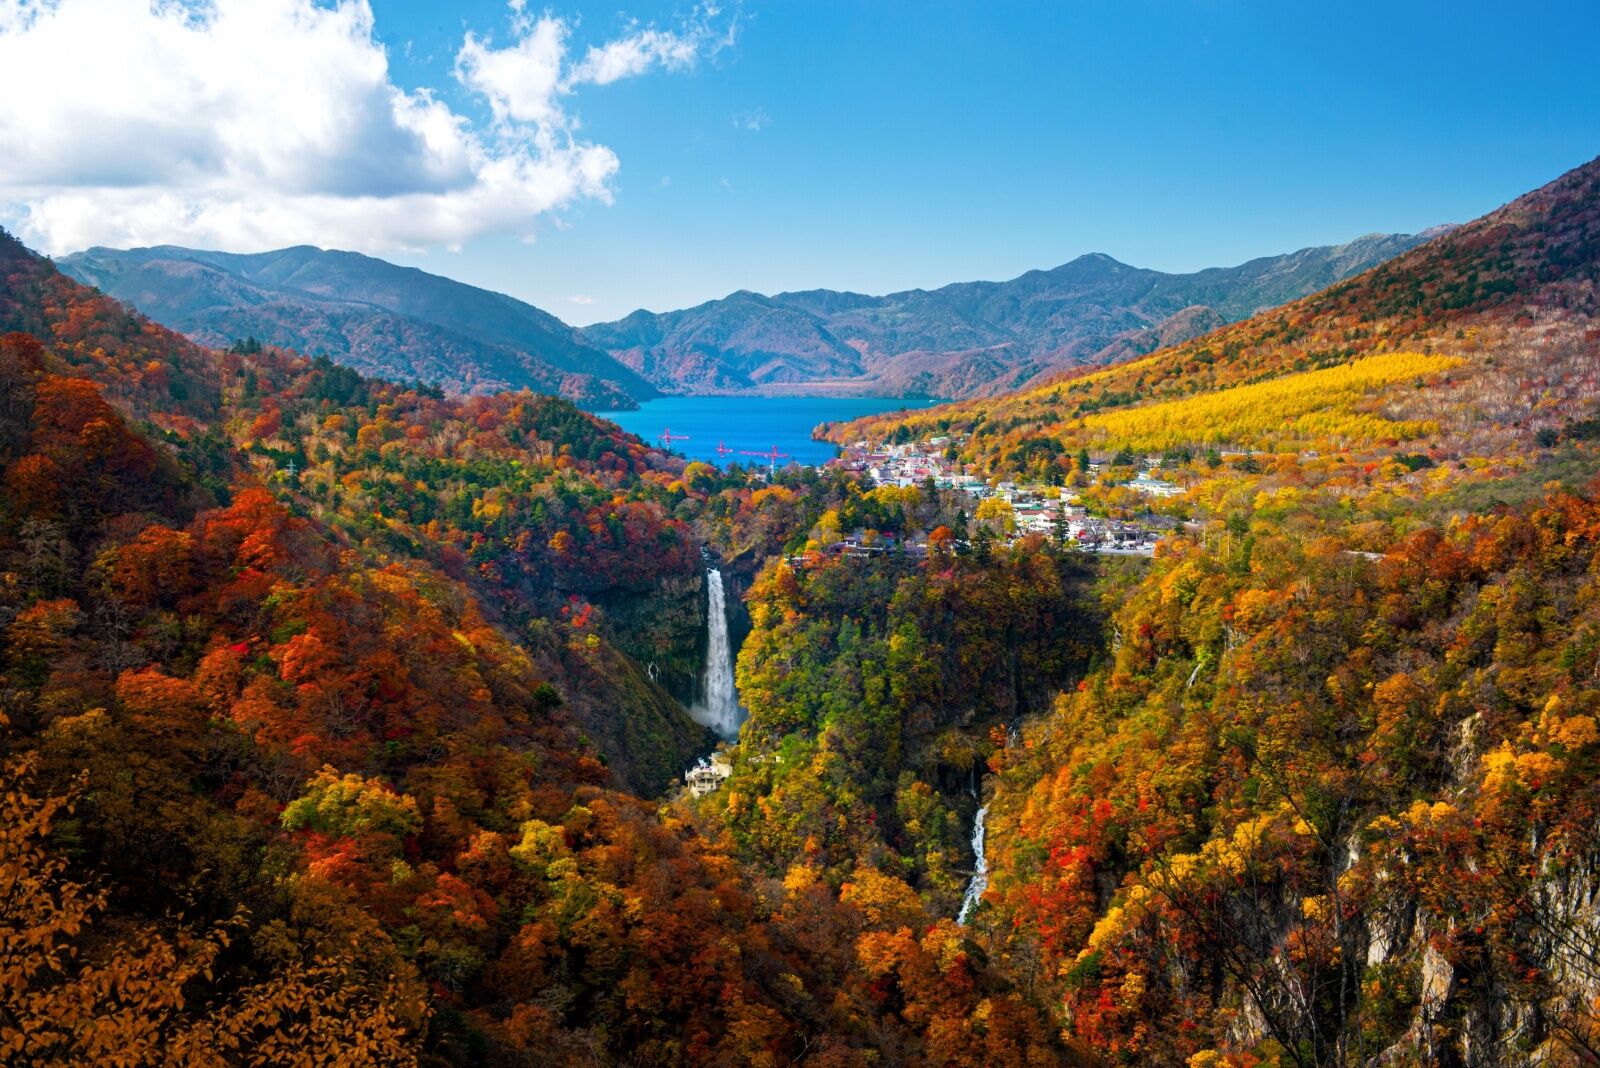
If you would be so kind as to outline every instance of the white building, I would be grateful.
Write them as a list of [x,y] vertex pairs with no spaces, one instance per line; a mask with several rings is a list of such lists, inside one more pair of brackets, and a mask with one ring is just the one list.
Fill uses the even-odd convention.
[[717,790],[732,773],[731,760],[726,753],[719,752],[712,755],[709,761],[704,760],[685,773],[685,781],[691,794],[696,797],[702,797]]
[[1151,471],[1144,471],[1136,479],[1124,484],[1129,488],[1138,493],[1149,496],[1168,497],[1182,495],[1185,491],[1184,487],[1174,483],[1152,477]]

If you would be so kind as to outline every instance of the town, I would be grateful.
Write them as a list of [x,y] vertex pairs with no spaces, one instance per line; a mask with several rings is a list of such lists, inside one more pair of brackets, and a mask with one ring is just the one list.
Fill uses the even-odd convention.
[[[921,486],[931,481],[936,488],[962,492],[974,499],[976,519],[998,519],[999,534],[1007,544],[1035,535],[1067,543],[1081,551],[1112,555],[1151,555],[1158,540],[1181,525],[1175,519],[1150,513],[1121,520],[1092,515],[1083,500],[1066,487],[988,480],[965,470],[949,457],[961,440],[938,436],[925,442],[873,446],[864,441],[852,443],[825,466],[855,473],[876,485]],[[928,552],[927,535],[908,537],[901,546],[891,538],[864,531],[846,533],[832,549],[852,555],[869,555],[901,549],[914,556]],[[1144,498],[1178,497],[1187,492],[1183,486],[1157,477],[1162,458],[1153,455],[1144,459],[1144,471],[1121,485]],[[1097,475],[1105,464],[1091,461],[1089,471]]]

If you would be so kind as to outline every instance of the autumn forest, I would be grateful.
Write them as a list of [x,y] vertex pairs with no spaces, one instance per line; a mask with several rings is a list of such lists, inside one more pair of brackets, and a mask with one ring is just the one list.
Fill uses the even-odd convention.
[[[203,348],[75,280],[0,232],[0,1056],[10,1065],[1188,1065],[1192,1067],[1600,1064],[1600,160],[1332,287],[1133,360],[1060,373],[1015,392],[819,428],[841,447],[926,449],[982,487],[1024,483],[1104,524],[1142,523],[1160,535],[1150,555],[1095,553],[938,479],[877,479],[856,469],[691,463],[555,396],[522,391],[467,396],[364,376],[329,359],[251,340]],[[721,739],[688,713],[705,691],[709,567],[726,583],[742,728]],[[714,789],[685,790],[685,770],[715,760]]]

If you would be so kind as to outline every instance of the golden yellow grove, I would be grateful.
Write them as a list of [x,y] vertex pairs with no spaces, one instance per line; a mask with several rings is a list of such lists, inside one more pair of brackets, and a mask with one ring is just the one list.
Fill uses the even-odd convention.
[[1438,429],[1429,420],[1396,421],[1355,407],[1357,402],[1377,389],[1399,382],[1439,374],[1462,364],[1458,358],[1414,353],[1386,353],[1335,366],[1185,398],[1085,416],[1081,425],[1096,440],[1140,450],[1157,450],[1193,444],[1233,444],[1261,449],[1278,443],[1340,440],[1350,445],[1391,438],[1403,440],[1422,436]]

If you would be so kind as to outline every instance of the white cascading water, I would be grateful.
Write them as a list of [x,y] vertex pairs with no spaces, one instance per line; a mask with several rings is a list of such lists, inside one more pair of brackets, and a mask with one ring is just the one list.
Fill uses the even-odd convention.
[[972,843],[975,856],[975,869],[964,896],[957,918],[957,924],[966,926],[987,887],[988,877],[987,859],[985,852],[985,828],[988,805],[983,805],[976,813]]
[[720,570],[711,567],[707,572],[708,600],[708,635],[705,669],[705,687],[703,700],[689,709],[691,718],[715,731],[721,738],[736,740],[743,718],[735,683],[733,655],[729,638],[724,587]]

